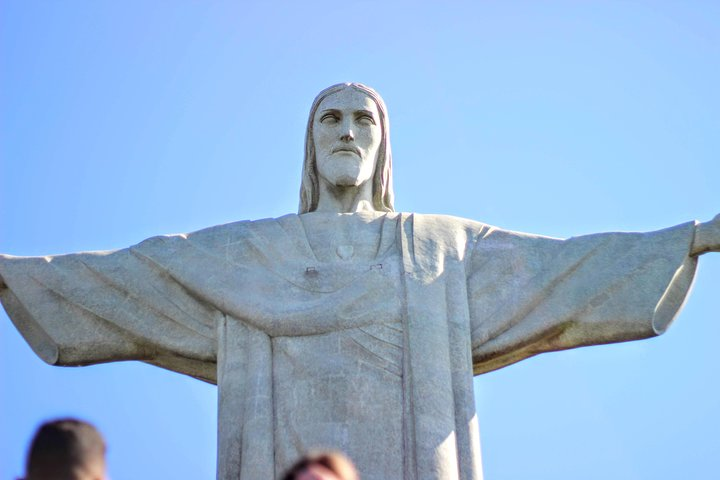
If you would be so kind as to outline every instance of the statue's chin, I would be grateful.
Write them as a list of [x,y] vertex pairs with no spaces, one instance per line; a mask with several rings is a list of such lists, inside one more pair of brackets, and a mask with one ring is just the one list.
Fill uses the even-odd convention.
[[344,175],[346,176],[341,176],[337,177],[334,183],[338,187],[355,187],[359,186],[362,182],[358,176],[348,175]]
[[337,155],[331,158],[318,160],[318,171],[319,177],[325,180],[328,184],[338,188],[344,188],[359,187],[368,181],[372,176],[372,165],[366,162],[354,155]]

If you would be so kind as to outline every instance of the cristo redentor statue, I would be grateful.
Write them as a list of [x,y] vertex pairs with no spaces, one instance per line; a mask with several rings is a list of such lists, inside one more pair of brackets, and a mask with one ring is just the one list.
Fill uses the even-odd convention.
[[9,316],[41,359],[54,365],[82,365],[136,359],[219,385],[219,479],[271,480],[309,448],[330,447],[348,452],[365,480],[410,479],[479,480],[482,476],[472,377],[544,352],[651,337],[663,333],[678,312],[689,289],[700,253],[720,250],[720,215],[705,223],[691,222],[651,233],[605,233],[562,240],[507,231],[463,218],[394,212],[388,114],[382,98],[369,87],[351,82],[326,88],[313,101],[307,128],[299,214],[217,226],[189,234],[153,237],[125,250],[42,257],[0,256],[0,297]]

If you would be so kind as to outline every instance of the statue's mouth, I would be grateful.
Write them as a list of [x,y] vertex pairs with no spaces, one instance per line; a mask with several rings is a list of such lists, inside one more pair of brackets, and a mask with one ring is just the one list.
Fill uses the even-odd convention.
[[345,152],[352,153],[356,154],[357,156],[361,156],[360,150],[356,147],[348,146],[341,146],[343,147],[338,147],[334,149],[333,148],[333,153]]

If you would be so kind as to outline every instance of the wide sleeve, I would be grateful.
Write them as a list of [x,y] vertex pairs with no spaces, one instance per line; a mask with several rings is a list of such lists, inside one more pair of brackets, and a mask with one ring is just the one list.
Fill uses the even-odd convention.
[[468,291],[474,371],[478,374],[494,370],[540,353],[583,346],[643,339],[663,333],[680,310],[693,281],[697,258],[688,256],[694,233],[694,223],[688,223],[660,231],[645,233],[608,233],[584,236],[561,240],[504,231],[491,228],[478,235],[468,268]]
[[6,286],[0,288],[0,299],[12,321],[35,352],[47,363],[57,365],[83,365],[122,360],[140,360],[211,382],[215,382],[216,326],[220,314],[215,308],[199,300],[162,267],[162,257],[182,254],[184,238],[152,239],[131,248],[110,252],[101,252],[42,257],[17,257],[0,255],[0,275]]

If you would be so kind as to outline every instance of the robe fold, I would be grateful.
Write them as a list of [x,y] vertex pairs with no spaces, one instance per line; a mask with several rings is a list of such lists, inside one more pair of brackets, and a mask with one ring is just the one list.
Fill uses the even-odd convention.
[[[375,258],[318,261],[298,215],[218,226],[185,235],[159,236],[124,250],[43,257],[0,256],[0,276],[7,286],[0,293],[5,310],[32,348],[47,363],[59,365],[82,365],[121,360],[138,360],[219,384],[218,479],[274,479],[306,447],[303,427],[310,439],[334,442],[333,447],[353,453],[363,478],[382,478],[375,464],[395,473],[387,478],[481,480],[480,448],[472,378],[542,352],[646,338],[662,333],[677,314],[692,283],[697,259],[688,255],[694,232],[693,222],[651,233],[606,233],[561,240],[512,232],[450,216],[386,213]],[[356,387],[358,398],[387,398],[377,409],[377,422],[387,424],[388,438],[398,445],[384,456],[357,440],[375,432],[352,398],[328,398],[328,423],[321,428],[293,423],[293,408],[314,395],[323,381],[339,392]],[[315,360],[301,351],[313,342],[332,350],[346,379],[316,378],[308,368]]]

